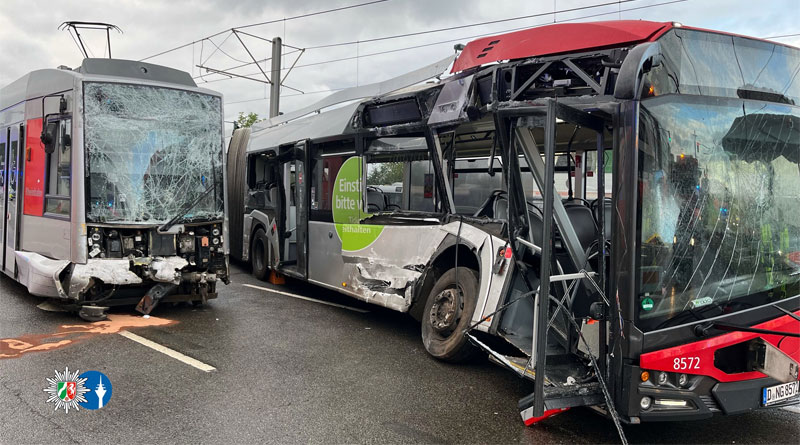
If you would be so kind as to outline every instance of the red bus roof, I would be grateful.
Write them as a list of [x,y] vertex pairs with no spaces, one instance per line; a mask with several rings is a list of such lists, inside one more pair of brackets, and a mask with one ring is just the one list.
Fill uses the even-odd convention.
[[469,42],[454,63],[452,71],[454,73],[485,64],[502,60],[511,60],[531,57],[583,51],[629,45],[654,40],[673,27],[672,22],[658,22],[633,20],[554,24],[483,38]]

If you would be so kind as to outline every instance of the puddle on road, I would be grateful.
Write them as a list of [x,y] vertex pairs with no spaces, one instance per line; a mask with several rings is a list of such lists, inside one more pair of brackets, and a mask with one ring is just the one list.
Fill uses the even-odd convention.
[[14,338],[8,338],[0,339],[0,359],[16,358],[26,353],[47,351],[57,349],[86,340],[97,335],[108,334],[114,334],[132,328],[175,325],[177,321],[156,317],[145,318],[138,316],[119,314],[109,314],[107,320],[91,323],[61,325],[57,332],[48,334],[29,334]]

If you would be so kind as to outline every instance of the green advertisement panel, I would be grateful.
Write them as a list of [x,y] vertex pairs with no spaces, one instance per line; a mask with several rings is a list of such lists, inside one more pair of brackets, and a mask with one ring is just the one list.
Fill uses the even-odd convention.
[[364,211],[363,192],[363,158],[358,156],[347,159],[341,166],[336,177],[332,195],[333,199],[332,210],[336,231],[342,243],[342,251],[355,251],[363,249],[373,243],[379,236],[385,227],[381,225],[375,225],[359,224],[362,219],[370,217],[372,215]]

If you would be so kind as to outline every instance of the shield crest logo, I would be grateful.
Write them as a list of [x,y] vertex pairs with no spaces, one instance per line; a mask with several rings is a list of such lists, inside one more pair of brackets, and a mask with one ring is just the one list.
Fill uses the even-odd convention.
[[64,401],[68,402],[74,399],[76,395],[76,390],[77,384],[73,381],[67,381],[65,382],[57,382],[57,393],[59,398]]

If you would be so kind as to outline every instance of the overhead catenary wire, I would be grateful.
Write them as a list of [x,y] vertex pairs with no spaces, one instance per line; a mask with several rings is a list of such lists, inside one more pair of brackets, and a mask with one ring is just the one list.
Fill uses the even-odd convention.
[[[447,43],[460,42],[468,39],[472,39],[520,30],[550,25],[550,22],[540,24],[513,28],[440,41],[398,48],[353,56],[331,59],[322,61],[296,65],[293,69],[297,69],[344,61],[354,60],[358,58],[370,57],[404,51],[439,45]],[[668,1],[624,9],[620,11],[625,12],[685,2],[690,0],[672,0]],[[570,18],[559,21],[561,23],[609,15],[617,14],[619,11],[611,11]],[[224,71],[228,71],[246,66],[253,63],[249,63],[228,68]],[[207,80],[206,83],[229,80],[229,78]],[[393,38],[397,36],[390,36],[381,39]],[[256,75],[259,73],[247,74],[247,76]],[[200,78],[202,76],[195,76],[194,79]],[[641,1],[639,0],[624,0],[627,1]],[[308,49],[313,49],[316,47],[309,47]],[[345,43],[337,45],[344,45]]]
[[157,57],[177,50],[185,48],[205,40],[221,35],[234,29],[242,29],[293,20],[351,9],[387,2],[388,0],[374,0],[371,1],[324,10],[288,17],[251,24],[245,25],[224,30],[197,40],[166,50],[139,60],[143,61]]
[[[305,50],[310,50],[382,41],[428,34],[452,30],[519,20],[589,9],[618,4],[617,2],[612,2],[547,12],[469,24],[394,35],[373,38],[367,39],[306,47]],[[476,38],[552,24],[550,21],[532,26],[519,27],[442,41],[383,51],[340,58],[330,60],[299,65],[295,68],[307,67],[342,61],[353,60],[364,57],[368,57],[447,43],[456,42]],[[616,14],[624,12],[683,2],[690,0],[674,0],[665,2],[624,9],[617,11],[599,13],[565,19],[557,22],[567,22],[584,19]],[[225,71],[241,68],[253,63],[246,63],[237,66],[226,68]],[[620,0],[626,3],[642,0]],[[259,63],[266,61],[266,59],[261,59]]]

